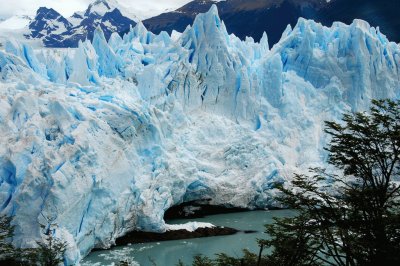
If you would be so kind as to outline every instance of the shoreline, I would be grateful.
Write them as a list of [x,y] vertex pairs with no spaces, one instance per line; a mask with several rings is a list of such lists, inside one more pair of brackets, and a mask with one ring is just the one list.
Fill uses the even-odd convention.
[[[130,232],[123,236],[116,239],[115,246],[122,246],[130,244],[136,244],[157,242],[166,241],[190,239],[232,235],[239,233],[249,234],[256,233],[258,231],[250,230],[239,230],[234,228],[215,225],[214,227],[208,227],[198,228],[192,232],[185,229],[171,230],[162,233],[152,232],[146,232],[137,230]],[[172,207],[165,212],[164,216],[165,222],[172,222],[177,219],[194,219],[203,218],[209,216],[224,214],[250,212],[262,209],[254,209],[235,207],[229,207],[221,205],[213,205],[209,204],[211,200],[207,199],[205,200],[186,202]],[[101,250],[103,249],[95,249],[92,251]]]
[[184,229],[165,231],[167,232],[161,233],[148,232],[134,231],[129,233],[124,236],[117,239],[116,242],[116,246],[122,246],[130,244],[137,244],[155,242],[165,241],[180,240],[198,238],[203,238],[208,237],[219,236],[232,235],[240,232],[249,233],[254,233],[251,231],[242,231],[228,227],[224,227],[217,226],[210,228],[198,228],[192,232]]
[[[214,227],[208,227],[198,228],[192,232],[185,229],[171,230],[161,233],[140,231],[136,230],[128,233],[127,234],[116,239],[115,244],[110,249],[114,247],[123,246],[134,244],[152,243],[159,242],[178,240],[213,237],[214,236],[224,236],[238,234],[238,233],[249,234],[257,233],[259,231],[251,230],[239,230],[234,228],[214,225]],[[209,205],[208,199],[201,201],[193,201],[174,206],[167,210],[164,217],[166,221],[172,222],[176,219],[193,219],[202,218],[209,216],[224,214],[250,212],[259,210],[261,209],[253,209],[233,207],[232,208],[220,205]],[[109,249],[95,248],[91,252],[107,250]]]
[[[113,247],[95,250],[82,261],[87,265],[98,262],[102,263],[112,261],[117,263],[121,254],[129,258],[134,257],[136,261],[147,265],[149,256],[153,257],[157,265],[175,265],[176,261],[171,257],[178,257],[184,260],[193,257],[189,254],[199,253],[206,254],[210,256],[221,251],[223,249],[231,255],[236,255],[230,251],[240,252],[245,247],[247,247],[255,252],[259,250],[256,239],[264,239],[264,225],[272,222],[273,217],[289,217],[291,213],[284,210],[281,212],[260,210],[242,213],[232,214],[211,215],[205,219],[193,219],[174,221],[167,221],[166,230],[185,229],[191,231],[197,228],[197,225],[211,224],[224,227],[232,227],[236,229],[231,235],[222,235],[218,237],[213,237],[217,232],[206,232],[196,231],[202,235],[196,235],[188,236],[189,233],[180,231],[178,234],[184,234],[179,237],[172,237],[177,240],[173,242],[171,235],[167,235],[161,236],[165,239],[159,239],[160,234],[156,235],[157,238],[150,237],[147,233],[139,232],[146,240],[140,241],[137,236],[130,235],[137,241],[128,238],[117,241],[119,245],[115,246],[115,239]],[[168,234],[177,234],[176,232],[169,232]],[[105,260],[106,257],[110,259]]]

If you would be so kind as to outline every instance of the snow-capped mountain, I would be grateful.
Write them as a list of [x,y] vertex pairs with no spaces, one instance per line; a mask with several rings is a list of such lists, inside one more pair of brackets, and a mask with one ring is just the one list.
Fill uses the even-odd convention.
[[29,28],[31,31],[30,37],[37,38],[47,37],[54,34],[59,35],[71,30],[72,24],[67,20],[60,14],[52,8],[49,9],[45,7],[39,8],[35,17],[33,21],[29,24]]
[[162,31],[166,31],[170,33],[174,30],[183,32],[188,25],[192,24],[196,15],[206,11],[215,3],[219,8],[221,17],[225,22],[229,33],[233,33],[243,40],[248,36],[252,37],[257,41],[262,37],[264,30],[268,34],[271,45],[279,41],[282,32],[288,24],[295,26],[299,17],[311,19],[321,23],[326,26],[331,26],[333,22],[338,21],[350,24],[354,18],[366,20],[375,27],[379,26],[383,33],[390,37],[392,41],[400,42],[400,21],[397,16],[400,12],[400,1],[396,0],[382,0],[378,1],[374,0],[334,0],[330,1],[322,0],[230,0],[223,1],[202,0],[195,0],[174,11],[165,13],[155,17],[145,20],[144,25],[151,31],[157,34]]
[[39,8],[35,17],[29,25],[29,34],[24,35],[28,38],[37,38],[41,39],[46,47],[77,47],[79,42],[87,39],[92,40],[94,31],[97,27],[101,27],[107,39],[110,37],[113,32],[125,32],[137,23],[131,18],[136,18],[123,9],[124,15],[121,12],[117,3],[111,0],[98,0],[88,6],[86,12],[75,12],[71,18],[65,18],[55,10],[43,7]]
[[26,15],[15,15],[6,19],[0,20],[0,30],[11,30],[9,31],[15,30],[22,29],[29,25],[29,24],[32,19],[32,18]]
[[340,119],[344,111],[368,109],[371,99],[400,98],[400,46],[388,40],[380,31],[359,19],[348,25],[338,22],[327,28],[311,20],[299,19],[295,27],[288,26],[277,44],[270,50],[266,33],[257,43],[251,37],[243,41],[227,32],[225,24],[219,17],[216,5],[206,13],[197,15],[193,23],[178,37],[171,38],[167,33],[152,34],[140,22],[124,36],[113,33],[108,42],[100,26],[94,32],[93,41],[80,42],[77,49],[32,49],[29,45],[8,41],[0,55],[0,212],[14,215],[15,234],[14,245],[31,246],[41,239],[40,225],[57,224],[55,235],[69,242],[65,260],[68,265],[75,264],[92,249],[110,247],[118,237],[133,229],[159,232],[166,231],[164,212],[170,207],[185,201],[211,199],[211,203],[250,208],[276,206],[274,185],[290,180],[293,173],[302,173],[309,167],[326,166],[325,136],[323,132],[323,121]]
[[[270,46],[279,41],[282,32],[289,23],[293,27],[297,22],[298,18],[302,17],[320,22],[325,26],[329,26],[337,20],[349,24],[356,17],[367,21],[373,26],[379,26],[382,32],[386,34],[393,41],[400,42],[400,22],[397,18],[400,11],[400,2],[396,0],[356,0],[352,1],[342,0],[306,0],[302,1],[292,0],[228,0],[224,1],[210,0],[195,0],[174,11],[168,12],[143,21],[144,25],[151,31],[157,34],[164,30],[170,34],[174,31],[183,32],[188,25],[192,24],[197,14],[205,12],[215,3],[218,7],[222,18],[225,22],[229,33],[233,33],[243,40],[248,36],[259,41],[264,31],[268,34]],[[116,0],[96,0],[84,11],[74,13],[71,17],[67,18],[60,17],[56,11],[52,10],[50,14],[45,14],[47,9],[43,8],[32,22],[28,32],[23,34],[32,40],[37,39],[41,40],[46,47],[77,47],[79,40],[93,39],[93,33],[96,27],[100,26],[103,30],[107,39],[111,36],[111,32],[118,32],[122,35],[128,32],[131,26],[135,25],[139,19],[131,11]],[[0,32],[2,25],[10,25],[10,23],[0,23]],[[51,16],[58,16],[52,19]],[[48,21],[43,21],[44,17]]]
[[99,16],[103,16],[108,12],[113,11],[111,10],[118,9],[121,13],[122,15],[134,21],[139,21],[138,17],[134,14],[130,12],[128,8],[123,6],[116,0],[96,0],[96,1],[89,5],[88,9],[85,12],[85,16],[89,16],[95,14]]

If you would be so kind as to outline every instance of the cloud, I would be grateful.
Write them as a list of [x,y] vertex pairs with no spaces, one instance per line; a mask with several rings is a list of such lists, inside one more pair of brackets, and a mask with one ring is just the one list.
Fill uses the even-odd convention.
[[[0,0],[0,18],[6,18],[15,15],[34,15],[39,7],[43,6],[55,9],[58,12],[67,17],[73,14],[73,12],[78,11],[85,10],[90,3],[95,1],[93,0]],[[191,1],[192,0],[117,0],[121,5],[129,9],[139,17],[146,18],[157,15],[163,12],[167,9],[175,9]]]
[[8,17],[14,15],[34,15],[39,7],[43,6],[50,7],[65,15],[69,15],[78,10],[85,9],[90,1],[91,0],[0,0],[0,7],[1,5],[0,13],[0,17]]
[[140,18],[148,18],[162,13],[168,10],[174,10],[193,0],[117,0],[121,5],[129,9],[132,13],[136,14]]

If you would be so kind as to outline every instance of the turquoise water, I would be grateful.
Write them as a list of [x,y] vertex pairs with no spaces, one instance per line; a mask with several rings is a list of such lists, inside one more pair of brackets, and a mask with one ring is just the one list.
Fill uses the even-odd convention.
[[209,216],[204,218],[179,220],[168,221],[169,224],[175,224],[186,223],[190,221],[208,222],[220,226],[225,226],[235,228],[241,230],[255,230],[257,233],[248,234],[240,233],[233,235],[194,239],[169,241],[143,244],[136,244],[120,247],[116,247],[110,250],[93,252],[81,262],[84,266],[91,265],[111,265],[116,264],[125,258],[129,258],[143,266],[175,266],[180,259],[186,264],[190,264],[194,255],[201,254],[213,257],[215,253],[225,252],[230,255],[237,256],[241,256],[242,249],[246,248],[254,252],[258,252],[259,248],[255,239],[267,237],[264,232],[264,224],[269,224],[273,222],[273,217],[288,217],[294,213],[290,210],[278,210],[274,211],[259,211],[225,214]]

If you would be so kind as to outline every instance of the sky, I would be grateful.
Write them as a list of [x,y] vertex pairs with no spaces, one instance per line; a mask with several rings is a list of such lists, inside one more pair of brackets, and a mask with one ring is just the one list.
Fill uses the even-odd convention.
[[[71,16],[76,11],[82,11],[86,9],[90,3],[96,0],[0,0],[0,18],[7,18],[13,15],[27,15],[34,16],[38,8],[42,6],[51,7],[66,17]],[[176,9],[192,0],[117,0],[121,5],[127,7],[132,13],[137,14],[138,17],[143,19],[157,15],[163,12],[167,9]]]

